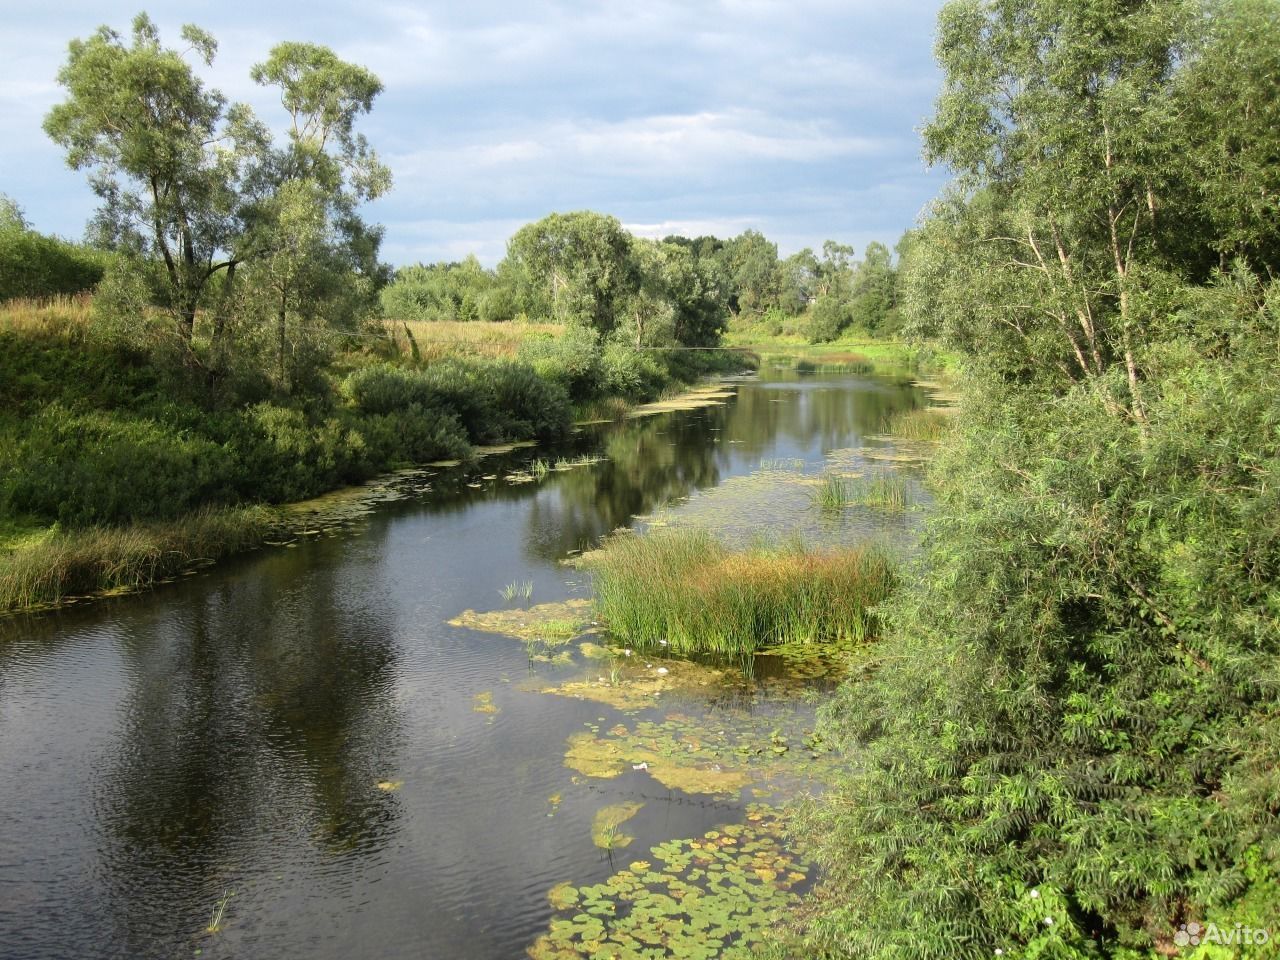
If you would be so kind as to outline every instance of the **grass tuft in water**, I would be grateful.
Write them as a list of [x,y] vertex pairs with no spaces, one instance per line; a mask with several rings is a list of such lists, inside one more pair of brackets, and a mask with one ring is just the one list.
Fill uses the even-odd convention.
[[884,427],[885,432],[893,436],[911,440],[938,441],[944,438],[951,424],[950,416],[937,409],[924,408],[914,410],[897,412],[886,419]]
[[902,478],[884,474],[865,479],[851,479],[829,474],[824,476],[821,484],[814,495],[814,502],[820,509],[830,512],[838,512],[849,506],[856,505],[876,507],[892,510],[904,510],[913,503],[910,488]]
[[586,561],[593,574],[597,609],[615,637],[634,646],[653,647],[664,645],[672,653],[748,654],[775,644],[861,641],[874,634],[876,623],[870,609],[887,597],[895,584],[894,566],[883,550],[860,546],[821,552],[794,545],[733,552],[700,529],[655,530],[642,538],[628,533],[613,537]]
[[521,599],[527,601],[531,598],[533,591],[533,585],[532,581],[524,581],[522,582],[514,582],[502,588],[499,592],[505,601],[511,602],[517,599]]
[[223,919],[230,900],[235,894],[233,890],[226,890],[223,895],[215,904],[212,910],[209,923],[206,929],[208,933],[216,933],[220,931]]

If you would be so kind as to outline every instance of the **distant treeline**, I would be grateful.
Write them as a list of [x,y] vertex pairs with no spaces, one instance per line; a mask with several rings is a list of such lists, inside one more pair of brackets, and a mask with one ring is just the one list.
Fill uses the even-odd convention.
[[890,333],[898,328],[897,269],[891,252],[882,244],[871,242],[860,261],[852,247],[827,240],[818,254],[808,247],[784,259],[765,235],[751,229],[734,238],[668,236],[660,241],[634,237],[614,217],[586,211],[551,215],[520,230],[510,241],[506,258],[490,270],[475,259],[402,267],[381,294],[383,309],[390,319],[436,321],[503,321],[523,317],[577,323],[639,346],[672,343],[701,346],[712,343],[730,315],[759,322],[766,333],[798,332],[815,342],[832,340],[851,327],[870,333]]

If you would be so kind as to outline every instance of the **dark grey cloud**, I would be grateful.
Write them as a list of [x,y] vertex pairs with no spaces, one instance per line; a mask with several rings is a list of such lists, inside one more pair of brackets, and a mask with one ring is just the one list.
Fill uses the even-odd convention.
[[[211,80],[232,98],[248,100],[268,121],[279,121],[277,105],[247,80],[248,67],[281,38],[322,42],[379,73],[387,89],[363,128],[395,173],[397,189],[368,212],[387,226],[386,254],[394,262],[451,258],[473,251],[493,263],[516,226],[554,210],[593,208],[614,214],[640,234],[763,231],[789,251],[833,237],[863,247],[872,239],[892,243],[939,187],[941,176],[923,169],[916,130],[928,113],[939,79],[930,54],[938,1],[843,0],[512,4],[375,2],[320,8],[314,4],[252,5],[236,0],[150,9],[166,36],[176,39],[179,24],[192,21],[214,32],[222,46]],[[60,96],[54,80],[70,37],[87,35],[102,21],[125,31],[135,8],[109,4],[73,3],[11,15],[0,46],[0,189],[16,197],[39,228],[78,236],[94,202],[81,176],[67,170],[40,130],[40,118]]]

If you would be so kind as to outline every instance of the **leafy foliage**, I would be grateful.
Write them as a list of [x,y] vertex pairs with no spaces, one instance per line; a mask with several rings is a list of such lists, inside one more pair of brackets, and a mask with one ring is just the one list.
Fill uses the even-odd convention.
[[[1275,483],[1280,467],[1280,402],[1266,383],[1280,344],[1280,289],[1254,277],[1272,270],[1277,224],[1238,192],[1243,182],[1265,194],[1271,173],[1255,160],[1280,145],[1259,104],[1280,94],[1269,60],[1280,39],[1275,11],[1247,1],[1130,4],[1096,0],[960,0],[943,10],[938,48],[947,81],[925,138],[930,154],[955,168],[959,180],[905,247],[906,305],[912,324],[965,353],[970,374],[964,413],[933,472],[940,504],[919,576],[890,604],[882,657],[842,690],[826,714],[826,734],[861,758],[860,770],[808,813],[827,878],[811,933],[815,948],[832,957],[1131,957],[1172,950],[1179,923],[1252,917],[1280,859],[1279,663],[1280,545]],[[1186,99],[1230,58],[1244,69],[1201,128],[1187,125]],[[1202,159],[1226,149],[1239,159],[1213,170]],[[1214,271],[1225,250],[1238,257],[1234,270]]]

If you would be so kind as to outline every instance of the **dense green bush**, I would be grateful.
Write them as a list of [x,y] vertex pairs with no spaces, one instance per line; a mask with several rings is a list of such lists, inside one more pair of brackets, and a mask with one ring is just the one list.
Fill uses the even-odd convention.
[[597,397],[601,390],[602,377],[600,349],[597,333],[584,326],[567,326],[560,337],[549,335],[527,338],[520,346],[519,358],[530,364],[539,376],[559,384],[565,389],[572,400],[579,402]]
[[344,383],[343,391],[362,413],[392,414],[414,406],[442,417],[456,417],[472,442],[483,443],[532,437],[549,440],[565,434],[570,420],[568,395],[559,384],[542,378],[527,364],[511,361],[446,359],[421,368],[398,367],[388,364],[373,365],[352,373]]
[[0,301],[18,297],[38,298],[79,293],[91,289],[101,280],[110,255],[86,247],[32,231],[19,222],[0,219]]
[[600,355],[600,393],[624,397],[633,401],[649,400],[658,395],[664,385],[672,379],[671,370],[652,352],[639,351],[619,344],[608,344]]
[[1280,628],[1280,399],[1265,383],[1277,360],[1279,290],[1269,314],[1224,312],[1205,315],[1204,341],[1160,346],[1148,359],[1161,378],[1150,398],[1150,435],[1140,443],[1134,425],[1114,418],[1091,387],[1046,402],[991,380],[977,387],[959,439],[933,469],[941,499],[924,576],[893,605],[891,638],[881,652],[883,671],[845,687],[827,712],[826,733],[859,757],[859,767],[812,820],[827,873],[828,910],[816,928],[824,947],[841,956],[881,956],[887,943],[911,942],[894,957],[984,957],[1019,945],[1047,956],[1088,957],[1168,941],[1180,919],[1235,921],[1239,898],[1279,879],[1246,865],[1280,863]]
[[806,337],[810,343],[821,343],[835,341],[851,322],[852,314],[849,305],[829,296],[822,296],[810,309],[807,319]]
[[64,524],[115,523],[155,516],[175,516],[204,503],[226,501],[235,479],[235,458],[230,450],[214,442],[149,420],[98,412],[79,414],[53,403],[34,418],[9,464],[7,486],[10,512],[53,518]]

